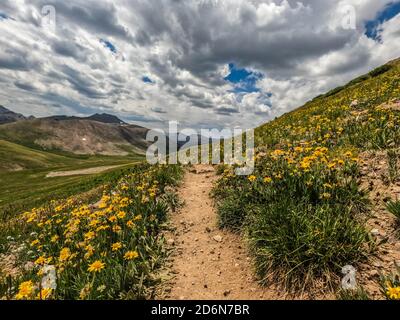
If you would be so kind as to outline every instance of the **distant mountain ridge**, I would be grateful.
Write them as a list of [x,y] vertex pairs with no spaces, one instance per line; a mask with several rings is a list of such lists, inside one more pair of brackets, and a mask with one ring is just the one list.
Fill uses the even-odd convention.
[[123,121],[116,116],[104,113],[102,114],[98,113],[88,117],[67,116],[63,115],[40,118],[26,117],[1,106],[0,109],[0,139],[25,146],[43,150],[52,150],[63,151],[76,154],[103,155],[118,155],[143,154],[150,143],[146,141],[146,136],[149,129],[139,126],[129,124]]
[[98,113],[86,118],[86,119],[100,122],[105,123],[124,124],[128,124],[117,117],[116,116],[105,113],[100,114]]
[[69,116],[61,115],[45,117],[44,119],[49,119],[61,121],[72,120],[88,120],[95,121],[108,124],[128,124],[116,116],[110,114],[104,113],[101,114],[97,113],[95,114],[87,117],[83,117]]
[[17,121],[29,119],[23,115],[18,113],[16,113],[8,109],[1,105],[0,106],[0,125],[2,124],[15,122]]
[[14,122],[0,125],[0,139],[1,139],[28,147],[48,151],[63,151],[76,154],[89,155],[116,155],[120,156],[132,154],[143,154],[149,145],[145,138],[149,129],[134,125],[118,125],[114,123],[105,123],[93,120],[71,118],[57,117],[55,118],[41,118]]
[[[64,115],[58,115],[40,118],[28,117],[13,112],[1,106],[0,111],[0,119],[4,119],[0,124],[0,139],[27,147],[49,151],[53,150],[58,151],[63,151],[76,154],[101,155],[128,155],[132,153],[139,154],[144,154],[147,149],[152,143],[146,140],[149,129],[140,126],[129,124],[114,115],[103,113],[97,113],[87,117],[68,116]],[[198,142],[194,142],[188,143],[189,135],[185,141],[177,141],[177,146],[179,151],[182,147],[191,147],[202,144],[202,137],[198,135]],[[169,136],[167,133],[167,154],[169,151]]]
[[[52,116],[46,117],[41,118],[44,119],[51,119],[60,121],[69,120],[88,120],[95,121],[103,123],[112,124],[121,124],[127,125],[127,123],[117,117],[117,116],[105,113],[97,113],[87,117],[81,117],[61,115]],[[9,109],[5,108],[4,106],[0,105],[0,124],[11,123],[22,120],[31,120],[36,118],[32,116],[27,117],[22,114],[13,112]]]

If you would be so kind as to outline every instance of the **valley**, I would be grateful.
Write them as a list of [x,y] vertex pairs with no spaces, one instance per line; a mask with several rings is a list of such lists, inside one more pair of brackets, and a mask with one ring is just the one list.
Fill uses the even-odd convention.
[[[50,200],[66,197],[93,189],[110,181],[114,176],[118,177],[124,170],[134,165],[139,161],[143,161],[143,156],[139,155],[125,156],[89,156],[69,154],[60,154],[36,150],[5,141],[0,139],[0,182],[0,218],[10,217],[21,211],[29,209],[42,204]],[[87,174],[60,175],[55,173],[60,172],[77,171],[92,171]],[[104,170],[92,170],[99,167]]]
[[[400,216],[400,60],[397,59],[310,101],[301,107],[257,128],[255,132],[256,170],[248,177],[233,174],[239,165],[192,166],[188,165],[149,165],[142,156],[147,146],[143,139],[146,129],[123,123],[108,116],[80,119],[64,117],[18,120],[0,125],[0,256],[0,293],[10,299],[32,299],[43,294],[50,299],[250,299],[292,299],[395,300],[399,298],[400,254],[399,220]],[[60,286],[54,291],[37,293],[34,284],[40,281],[43,268],[52,263],[59,268]],[[345,290],[342,283],[346,270],[354,270],[354,287]]]

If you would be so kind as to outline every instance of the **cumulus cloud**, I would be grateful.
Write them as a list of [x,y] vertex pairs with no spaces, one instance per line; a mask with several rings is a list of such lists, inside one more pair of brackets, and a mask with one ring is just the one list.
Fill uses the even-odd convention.
[[[165,127],[168,119],[179,120],[184,126],[203,127],[255,127],[301,105],[308,100],[400,55],[398,44],[400,36],[400,14],[378,23],[379,41],[366,35],[366,22],[374,20],[393,0],[346,0],[341,2],[334,0],[124,0],[70,0],[1,0],[0,7],[0,103],[17,111],[38,116],[61,113],[83,115],[95,112],[107,112],[116,114],[127,120],[151,127]],[[54,31],[46,27],[42,9],[43,5],[52,5],[56,10],[56,27]],[[344,28],[343,23],[348,6],[355,8],[356,18],[355,29]],[[232,75],[233,70],[239,70],[237,78]]]

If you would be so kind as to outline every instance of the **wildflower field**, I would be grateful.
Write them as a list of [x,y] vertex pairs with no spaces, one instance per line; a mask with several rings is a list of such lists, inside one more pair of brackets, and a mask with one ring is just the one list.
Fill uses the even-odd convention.
[[140,164],[131,169],[129,173],[120,178],[116,184],[106,188],[99,203],[87,203],[79,197],[73,197],[63,201],[53,201],[46,205],[21,214],[19,218],[19,236],[8,238],[8,250],[19,266],[19,271],[13,276],[0,275],[0,297],[11,299],[137,299],[150,297],[152,293],[150,289],[157,280],[155,274],[165,256],[164,239],[160,233],[160,228],[165,221],[170,208],[175,202],[175,194],[172,187],[177,183],[181,175],[180,166],[150,166],[146,164]]
[[[400,145],[400,61],[397,60],[311,101],[304,106],[261,127],[256,130],[256,169],[251,177],[234,176],[232,167],[225,166],[220,169],[221,177],[213,192],[217,200],[220,226],[243,233],[248,242],[254,261],[255,268],[260,280],[266,284],[277,282],[289,290],[306,290],[317,286],[335,291],[340,283],[341,268],[346,265],[356,265],[367,260],[376,245],[365,225],[371,209],[367,190],[361,186],[360,169],[365,164],[361,156],[364,152],[377,151],[386,153],[389,160],[388,185],[398,182],[398,153]],[[383,290],[389,298],[398,297],[394,292],[398,282],[392,280],[391,286]],[[399,207],[394,198],[390,208],[399,217]]]
[[[235,176],[236,166],[220,165],[217,169],[219,176],[211,193],[215,199],[219,227],[242,234],[247,243],[257,277],[262,285],[283,288],[282,292],[293,294],[311,292],[310,297],[332,295],[342,299],[369,299],[370,287],[347,291],[340,288],[343,269],[360,270],[359,274],[377,284],[379,297],[390,300],[400,300],[400,268],[384,268],[382,261],[388,264],[388,259],[380,259],[379,272],[371,273],[371,259],[387,254],[395,259],[400,243],[400,191],[400,60],[392,62],[312,100],[302,107],[256,129],[256,170],[249,176]],[[0,231],[0,256],[5,262],[6,272],[0,267],[0,299],[42,300],[53,299],[110,299],[143,299],[154,298],[154,289],[160,282],[158,274],[167,255],[163,231],[169,210],[174,210],[179,202],[175,189],[183,174],[183,166],[149,165],[141,162],[105,186],[102,194],[83,194],[62,200],[55,200],[11,218]],[[228,244],[209,227],[201,227],[201,239],[193,237],[196,251],[190,246],[190,254],[206,252],[205,243],[218,242],[221,249]],[[384,230],[391,220],[395,222],[389,236],[381,236],[372,224],[371,217],[378,221]],[[193,175],[200,181],[210,179],[212,172],[195,169]],[[182,234],[188,233],[195,223],[183,220],[178,223],[183,229]],[[186,193],[186,199],[192,201],[196,195]],[[390,240],[392,247],[379,249]],[[224,297],[231,294],[231,290],[223,290]],[[204,194],[208,190],[191,188]],[[202,238],[204,247],[196,247]],[[195,282],[190,281],[190,291],[194,288]],[[210,258],[211,265],[220,258]],[[190,275],[182,272],[186,282]],[[221,276],[225,270],[219,270],[217,277]],[[194,260],[178,255],[179,259]],[[380,163],[374,168],[372,160]],[[210,218],[215,210],[209,209]],[[361,278],[361,283],[371,283]],[[172,244],[177,239],[168,239]],[[213,248],[209,255],[216,254]],[[197,209],[203,214],[201,205]],[[201,288],[209,289],[207,284]]]

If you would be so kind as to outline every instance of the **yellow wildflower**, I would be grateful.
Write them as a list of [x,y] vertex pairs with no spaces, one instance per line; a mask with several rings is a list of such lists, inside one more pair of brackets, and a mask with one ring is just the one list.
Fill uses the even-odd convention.
[[120,219],[124,219],[126,217],[126,213],[124,211],[120,211],[119,213],[118,211],[117,217]]
[[124,258],[126,260],[131,260],[135,259],[140,255],[135,251],[129,251],[125,253]]
[[45,288],[43,289],[38,293],[37,298],[38,299],[46,300],[49,299],[52,293],[52,289],[50,288]]
[[95,237],[95,233],[92,231],[87,232],[84,236],[86,241],[87,240],[88,241],[93,239]]
[[122,248],[122,244],[119,242],[112,244],[112,251],[117,251],[121,249]]
[[270,177],[265,177],[264,180],[265,183],[271,183],[272,182],[272,178]]
[[88,267],[88,271],[91,272],[99,272],[105,268],[105,263],[104,263],[99,260],[97,260]]
[[60,252],[59,260],[62,262],[64,262],[68,260],[71,256],[71,252],[69,248],[63,248]]
[[40,241],[37,239],[33,241],[29,244],[33,247],[34,246],[35,246],[39,245]]
[[323,193],[321,197],[322,198],[326,199],[330,199],[331,198],[331,194],[329,193]]
[[40,256],[35,262],[36,265],[42,265],[46,263],[46,258],[44,256]]
[[33,292],[33,285],[32,281],[24,281],[26,282],[22,282],[19,286],[19,291],[17,295],[16,294],[16,299],[20,300],[25,299],[29,299]]
[[118,225],[114,225],[116,226],[113,226],[112,230],[117,233],[121,231],[123,229]]
[[393,287],[389,286],[386,293],[387,297],[392,300],[400,300],[400,286],[396,287]]

